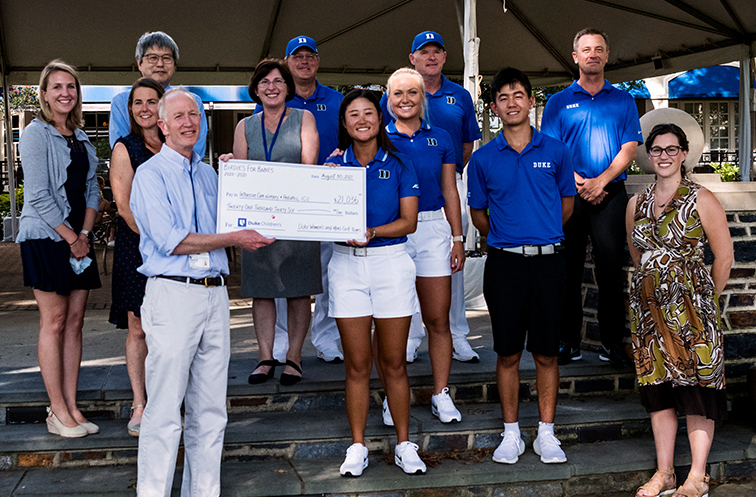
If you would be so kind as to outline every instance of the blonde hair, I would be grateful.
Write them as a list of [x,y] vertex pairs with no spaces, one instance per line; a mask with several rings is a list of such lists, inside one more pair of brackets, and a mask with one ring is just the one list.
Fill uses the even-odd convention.
[[[65,124],[68,129],[74,130],[83,127],[83,117],[81,87],[79,77],[76,68],[59,59],[55,59],[47,64],[41,73],[39,86],[40,90],[40,110],[38,117],[46,123],[55,125],[54,116],[53,112],[49,104],[41,93],[46,92],[50,77],[57,72],[65,72],[72,76],[75,82],[77,95],[77,99],[76,104],[67,116]],[[64,123],[56,123],[60,125]]]
[[407,67],[398,69],[388,78],[387,85],[387,108],[388,112],[393,119],[396,120],[397,116],[392,106],[388,100],[392,90],[392,81],[397,77],[403,75],[407,75],[415,79],[418,85],[422,98],[422,113],[421,118],[426,121],[428,121],[428,106],[423,78],[421,74],[414,69]]

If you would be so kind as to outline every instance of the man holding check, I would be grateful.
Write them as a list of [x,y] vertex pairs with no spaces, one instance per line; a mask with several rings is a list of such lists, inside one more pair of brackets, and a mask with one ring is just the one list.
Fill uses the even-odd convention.
[[137,270],[149,277],[141,310],[143,326],[149,351],[145,362],[148,402],[142,420],[139,442],[137,492],[141,497],[170,496],[182,427],[180,407],[185,400],[183,495],[220,496],[220,462],[227,416],[225,407],[230,349],[229,303],[225,279],[229,270],[224,248],[232,245],[254,250],[274,242],[251,229],[216,235],[217,177],[212,167],[204,163],[193,149],[200,134],[201,113],[193,96],[183,88],[168,90],[158,104],[159,125],[166,138],[160,152],[140,166],[134,177],[130,205],[141,235],[140,247],[143,263]]

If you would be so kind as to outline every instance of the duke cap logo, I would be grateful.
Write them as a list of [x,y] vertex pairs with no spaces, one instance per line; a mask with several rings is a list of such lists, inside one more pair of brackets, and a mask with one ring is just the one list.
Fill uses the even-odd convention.
[[433,43],[438,44],[441,48],[445,50],[442,38],[438,33],[430,31],[425,31],[415,36],[412,44],[412,48],[410,53],[413,53],[429,43]]
[[318,53],[315,40],[312,38],[302,35],[301,35],[290,40],[287,45],[286,52],[285,56],[287,57],[293,53],[293,52],[302,47],[306,47],[313,51],[314,53]]

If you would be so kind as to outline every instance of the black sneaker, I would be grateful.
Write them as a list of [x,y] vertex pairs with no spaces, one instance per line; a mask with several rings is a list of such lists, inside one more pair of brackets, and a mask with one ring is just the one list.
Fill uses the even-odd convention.
[[628,356],[622,344],[610,346],[609,347],[603,346],[603,352],[599,353],[599,358],[601,361],[608,362],[615,367],[619,368],[634,369],[634,360]]
[[573,361],[581,360],[582,356],[581,349],[579,344],[575,345],[569,342],[564,341],[560,342],[558,356],[558,365],[565,365],[570,363]]

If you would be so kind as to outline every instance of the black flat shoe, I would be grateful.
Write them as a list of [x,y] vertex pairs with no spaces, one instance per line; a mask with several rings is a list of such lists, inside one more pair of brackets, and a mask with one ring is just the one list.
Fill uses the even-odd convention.
[[280,384],[286,386],[290,386],[295,384],[302,380],[302,371],[301,367],[292,361],[287,359],[286,365],[291,367],[301,374],[300,376],[283,373],[280,378]]
[[269,379],[274,377],[276,367],[279,363],[275,360],[264,360],[259,362],[256,366],[253,371],[262,366],[270,366],[269,372],[265,373],[253,373],[249,375],[248,380],[248,384],[260,384],[265,382]]

